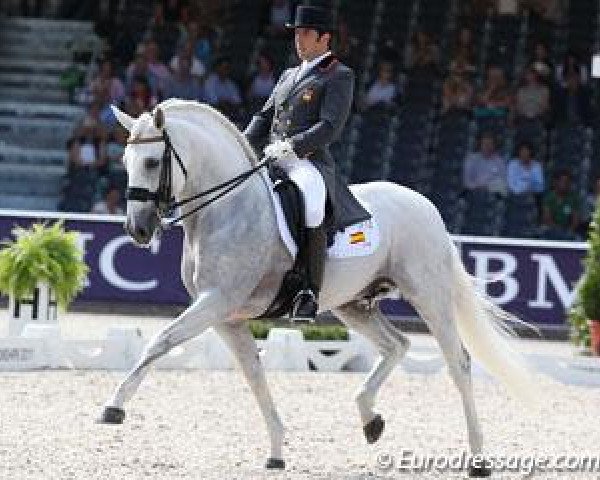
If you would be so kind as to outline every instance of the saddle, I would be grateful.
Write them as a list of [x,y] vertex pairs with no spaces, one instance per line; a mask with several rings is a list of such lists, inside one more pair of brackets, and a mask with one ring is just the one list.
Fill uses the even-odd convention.
[[[293,239],[297,246],[303,245],[305,241],[304,203],[301,192],[294,182],[290,179],[284,170],[276,166],[271,166],[268,172],[274,186],[274,190],[279,196],[285,219]],[[290,314],[293,305],[293,301],[296,296],[305,287],[305,270],[306,260],[300,253],[304,249],[299,249],[299,252],[291,269],[285,273],[279,290],[274,300],[264,313],[257,317],[257,319],[268,318],[281,318]],[[324,225],[327,233],[327,246],[329,247],[333,244],[335,237],[335,229],[333,225],[333,211],[329,197],[326,201]]]
[[[279,196],[285,219],[293,239],[296,245],[301,245],[305,228],[304,211],[304,203],[300,189],[297,186],[289,177],[285,170],[276,166],[271,166],[269,170],[269,174],[274,186],[274,190]],[[325,209],[324,225],[327,233],[327,246],[331,247],[334,242],[336,230],[333,220],[333,209],[329,195],[327,195]]]

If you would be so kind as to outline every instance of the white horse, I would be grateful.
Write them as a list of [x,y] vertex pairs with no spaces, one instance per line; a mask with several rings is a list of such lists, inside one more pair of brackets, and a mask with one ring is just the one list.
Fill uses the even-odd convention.
[[[483,455],[482,434],[473,401],[470,366],[471,354],[515,396],[529,402],[537,397],[532,375],[520,355],[507,340],[505,321],[508,315],[477,294],[436,208],[421,194],[386,181],[353,186],[351,191],[369,208],[380,227],[380,246],[371,256],[327,260],[320,305],[372,342],[379,351],[379,358],[355,396],[368,443],[377,441],[385,424],[373,407],[379,388],[409,348],[409,340],[381,313],[375,293],[392,288],[414,307],[437,340],[462,398],[472,455]],[[137,364],[121,383],[104,407],[100,422],[121,423],[125,417],[123,406],[133,395],[154,360],[181,343],[213,327],[232,350],[258,402],[270,436],[269,468],[284,468],[282,445],[284,430],[268,388],[255,343],[245,320],[262,314],[274,299],[283,275],[294,262],[279,234],[270,193],[271,183],[261,171],[211,205],[185,219],[181,275],[192,301],[190,306],[150,341]],[[123,157],[129,177],[130,197],[127,203],[127,228],[137,243],[148,244],[160,222],[155,194],[168,182],[177,201],[241,175],[259,162],[242,133],[221,114],[207,105],[178,100],[167,100],[154,111],[134,119],[114,108],[118,120],[131,134]],[[164,168],[170,150],[179,154],[171,168]],[[489,475],[489,469],[470,466],[471,475]],[[190,212],[193,206],[185,205],[181,211]]]

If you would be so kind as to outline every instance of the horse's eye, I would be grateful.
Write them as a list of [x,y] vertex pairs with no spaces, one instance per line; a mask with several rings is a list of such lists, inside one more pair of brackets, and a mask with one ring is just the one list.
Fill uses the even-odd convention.
[[154,169],[158,167],[159,166],[159,162],[157,159],[153,158],[147,158],[145,161],[145,168],[148,169]]

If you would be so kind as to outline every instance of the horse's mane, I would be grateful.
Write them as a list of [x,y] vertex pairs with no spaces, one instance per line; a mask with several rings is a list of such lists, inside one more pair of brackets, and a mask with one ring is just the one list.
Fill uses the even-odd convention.
[[165,114],[165,117],[168,118],[168,112],[177,111],[193,110],[205,114],[222,125],[236,140],[240,145],[250,162],[252,166],[256,166],[259,161],[253,149],[246,138],[235,125],[220,112],[209,105],[193,101],[177,99],[168,99],[160,103],[156,108],[161,108]]

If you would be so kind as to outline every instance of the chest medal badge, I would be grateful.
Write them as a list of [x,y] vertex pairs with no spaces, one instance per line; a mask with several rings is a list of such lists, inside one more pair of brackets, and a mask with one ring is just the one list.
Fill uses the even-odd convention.
[[311,88],[306,88],[308,89],[304,90],[301,97],[303,101],[308,103],[308,102],[312,101],[312,100],[314,96],[314,90]]

